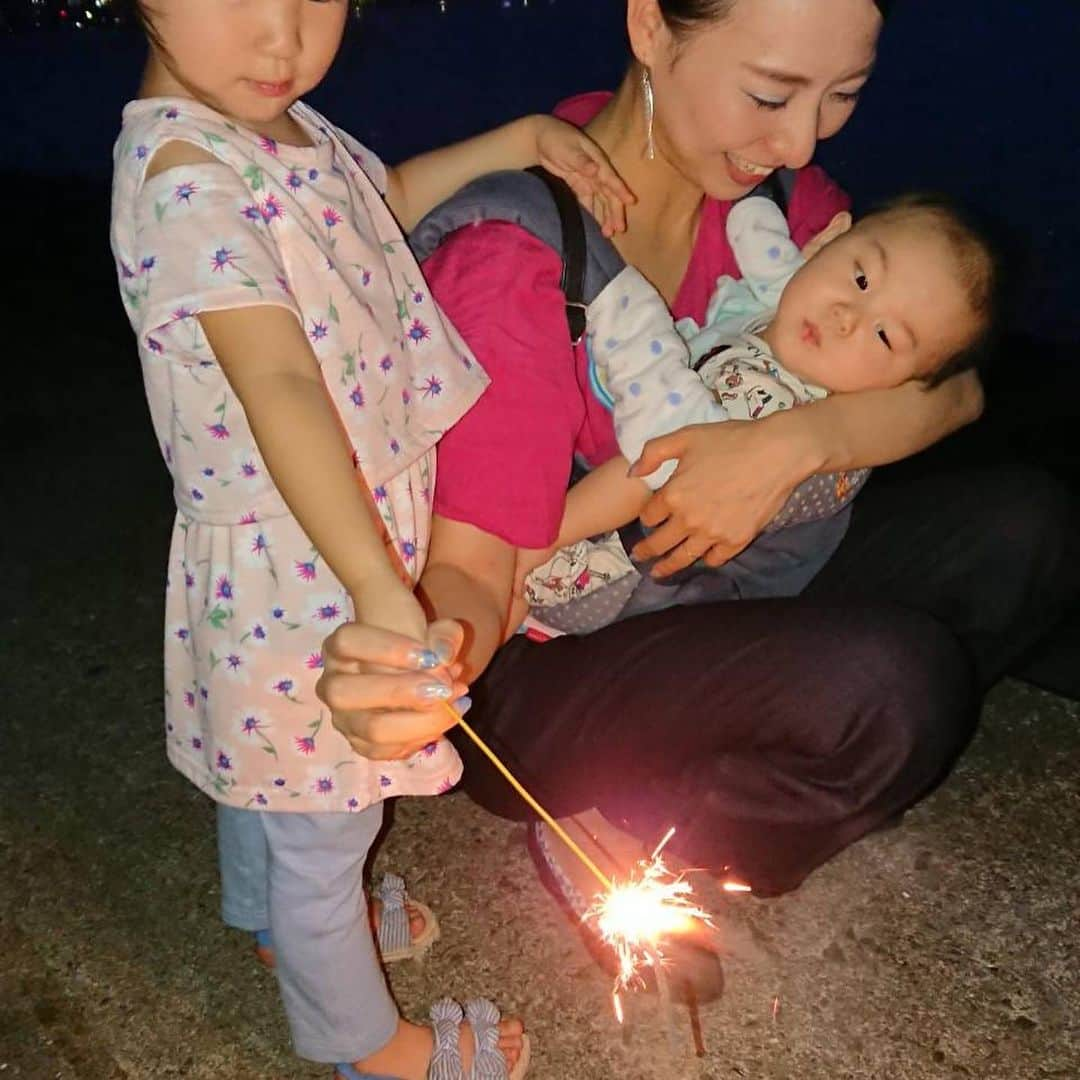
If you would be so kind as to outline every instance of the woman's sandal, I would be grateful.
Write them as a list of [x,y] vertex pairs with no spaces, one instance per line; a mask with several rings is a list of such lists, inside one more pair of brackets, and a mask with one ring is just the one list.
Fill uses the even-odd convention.
[[[434,1046],[426,1080],[522,1080],[528,1071],[531,1047],[528,1035],[522,1035],[522,1050],[513,1070],[509,1069],[505,1058],[498,1047],[500,1013],[490,1001],[479,999],[466,1002],[464,1007],[448,997],[435,1003],[430,1012],[434,1036]],[[459,1039],[460,1027],[465,1019],[470,1023],[475,1043],[474,1061],[467,1075],[461,1060]],[[394,1080],[390,1077],[360,1072],[350,1064],[337,1064],[334,1080]]]
[[[409,959],[420,959],[439,938],[441,931],[435,914],[425,903],[411,899],[407,894],[404,880],[396,874],[386,873],[372,893],[372,898],[380,901],[381,909],[376,940],[381,959],[385,963],[393,963]],[[273,968],[276,962],[270,929],[254,932],[256,957],[266,967]],[[416,937],[412,938],[409,907],[421,916],[424,922],[424,930]]]
[[[615,975],[618,970],[618,961],[614,952],[584,920],[590,905],[562,868],[555,855],[543,822],[533,822],[529,827],[527,835],[528,848],[543,884],[569,919],[576,924],[591,955],[606,970]],[[683,1004],[703,1004],[721,997],[724,987],[723,966],[716,951],[685,936],[667,938],[663,945],[664,969],[673,1000]],[[643,973],[647,989],[655,990],[655,980],[647,967]]]

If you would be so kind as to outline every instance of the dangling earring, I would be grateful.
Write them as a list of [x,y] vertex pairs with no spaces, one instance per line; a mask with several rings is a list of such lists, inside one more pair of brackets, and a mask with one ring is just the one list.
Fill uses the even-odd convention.
[[655,147],[653,134],[654,118],[654,93],[648,68],[643,66],[641,79],[644,102],[647,141],[646,146],[646,158],[650,160],[655,159]]

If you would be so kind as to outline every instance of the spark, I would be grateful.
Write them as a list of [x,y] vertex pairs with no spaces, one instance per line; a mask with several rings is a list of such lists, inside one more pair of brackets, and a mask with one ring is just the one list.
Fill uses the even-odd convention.
[[752,893],[752,887],[745,883],[733,881],[725,881],[722,886],[723,891],[727,893]]

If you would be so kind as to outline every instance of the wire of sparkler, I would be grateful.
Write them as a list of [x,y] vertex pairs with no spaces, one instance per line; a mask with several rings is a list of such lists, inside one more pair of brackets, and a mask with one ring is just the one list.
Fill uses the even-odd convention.
[[525,801],[555,833],[606,889],[610,891],[613,887],[612,881],[581,848],[558,823],[554,818],[528,791],[517,779],[495,753],[478,734],[448,702],[440,702],[446,710],[453,718],[455,722],[486,756]]

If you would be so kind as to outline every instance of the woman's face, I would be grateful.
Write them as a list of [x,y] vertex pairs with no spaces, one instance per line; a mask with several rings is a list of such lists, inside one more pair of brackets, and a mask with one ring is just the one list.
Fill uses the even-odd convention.
[[729,16],[715,23],[700,23],[685,38],[675,39],[663,23],[648,19],[650,10],[658,14],[654,0],[637,0],[630,5],[630,31],[636,54],[650,68],[655,100],[654,137],[657,151],[688,179],[715,198],[734,199],[746,193],[778,167],[801,168],[811,160],[818,140],[834,135],[850,117],[873,63],[882,19],[872,0],[737,0]]

